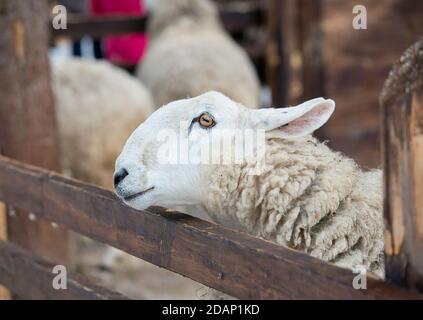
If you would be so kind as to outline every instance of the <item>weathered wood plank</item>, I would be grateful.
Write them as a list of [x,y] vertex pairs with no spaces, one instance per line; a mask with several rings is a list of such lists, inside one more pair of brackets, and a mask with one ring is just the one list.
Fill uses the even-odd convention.
[[[6,206],[2,203],[0,201],[0,240],[6,240],[7,238],[7,233],[6,210]],[[0,300],[9,300],[10,298],[10,292],[4,287],[0,285]]]
[[160,208],[151,208],[145,211],[139,211],[126,207],[110,192],[90,185],[66,178],[51,172],[22,164],[0,156],[0,200],[33,212],[39,216],[64,225],[84,235],[111,245],[152,263],[183,275],[236,297],[248,299],[259,298],[267,299],[324,298],[338,299],[345,298],[423,298],[412,291],[407,291],[395,286],[368,278],[368,290],[353,290],[352,283],[354,275],[351,271],[338,268],[306,255],[292,250],[179,213]]
[[[50,76],[47,52],[48,34],[47,30],[48,16],[47,1],[5,0],[0,2],[0,95],[1,99],[0,110],[0,153],[23,161],[59,171],[59,159],[53,99],[49,81]],[[48,259],[64,261],[66,252],[66,233],[61,228],[55,229],[51,228],[50,224],[39,221],[29,222],[28,213],[18,212],[8,219],[8,239]]]
[[118,293],[109,290],[97,285],[92,281],[85,278],[77,274],[67,273],[66,289],[54,289],[53,284],[53,278],[58,275],[52,272],[55,265],[49,263],[9,242],[0,241],[0,283],[11,289],[13,293],[24,299],[51,300],[51,299],[72,300],[78,299],[89,300],[122,300],[128,298]]
[[423,38],[420,41],[407,50],[401,58],[399,63],[395,65],[386,82],[381,96],[382,130],[382,148],[384,152],[383,162],[385,173],[385,246],[387,278],[391,280],[423,291],[423,149]]
[[125,16],[119,17],[120,16],[110,17],[96,17],[69,15],[67,23],[67,29],[54,29],[52,24],[50,24],[51,28],[51,35],[53,38],[58,37],[68,37],[76,39],[83,37],[83,36],[100,37],[123,34],[144,32],[146,28],[147,17],[142,16],[138,17]]

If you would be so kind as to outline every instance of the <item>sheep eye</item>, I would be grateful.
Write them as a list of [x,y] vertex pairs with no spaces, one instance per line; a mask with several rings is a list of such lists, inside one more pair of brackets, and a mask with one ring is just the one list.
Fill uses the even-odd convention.
[[216,123],[213,117],[213,116],[206,112],[202,114],[201,114],[198,120],[199,123],[202,128],[209,128],[213,127]]

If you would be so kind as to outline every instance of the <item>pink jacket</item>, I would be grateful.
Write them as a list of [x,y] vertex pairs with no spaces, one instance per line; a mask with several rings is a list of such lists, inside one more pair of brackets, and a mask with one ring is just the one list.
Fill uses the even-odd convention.
[[[132,34],[106,37],[103,42],[106,59],[116,63],[129,64],[135,64],[142,59],[146,49],[148,39],[146,34],[140,33],[134,33]],[[115,15],[128,16],[132,15],[137,16],[145,14],[145,8],[143,0],[91,0],[90,5],[90,11],[95,16],[111,16]]]

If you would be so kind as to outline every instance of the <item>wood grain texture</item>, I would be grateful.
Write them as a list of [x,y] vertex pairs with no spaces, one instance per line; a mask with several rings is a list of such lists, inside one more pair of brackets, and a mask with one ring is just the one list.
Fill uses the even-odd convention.
[[[99,241],[109,244],[156,265],[181,274],[238,298],[249,299],[350,299],[403,298],[422,299],[423,297],[412,291],[407,291],[395,286],[368,278],[368,290],[353,290],[352,283],[355,274],[348,270],[335,267],[296,251],[176,212],[156,207],[143,211],[139,211],[126,207],[111,192],[37,168],[0,157],[0,200],[33,212],[39,216],[64,225],[75,231]],[[7,184],[11,180],[15,182],[11,185]]]
[[423,203],[422,199],[423,183],[423,89],[396,100],[392,105],[384,106],[384,119],[383,132],[384,141],[385,199],[385,245],[387,278],[391,280],[423,291]]
[[73,300],[77,299],[86,300],[123,300],[128,298],[118,293],[106,289],[79,275],[67,273],[67,288],[56,290],[53,286],[53,278],[58,275],[52,272],[55,265],[49,263],[9,242],[0,241],[0,283],[5,285],[21,298],[26,299],[49,300],[55,299],[66,300]]
[[279,107],[287,106],[290,99],[291,86],[293,74],[291,63],[293,57],[295,42],[295,19],[297,6],[295,0],[269,0],[267,10],[267,36],[268,38],[266,48],[266,78],[272,94],[272,107]]
[[5,204],[0,202],[0,240],[7,240],[7,232],[6,215],[6,208]]
[[[0,240],[6,240],[7,238],[7,231],[6,212],[6,206],[2,203],[0,201]],[[0,285],[0,300],[9,300],[10,298],[10,292],[4,287]]]
[[380,98],[382,121],[382,140],[383,160],[385,175],[384,181],[385,197],[385,241],[386,273],[389,280],[423,291],[423,160],[423,37],[407,49],[392,69],[384,85]]
[[[48,31],[48,9],[46,1],[4,0],[0,2],[0,68],[0,153],[23,161],[55,170],[59,170],[59,159],[53,99],[50,83],[49,61],[47,55]],[[8,222],[8,239],[49,259],[63,261],[66,253],[66,234],[63,230],[51,228],[50,224],[39,221],[29,221],[27,213],[17,211],[9,216]],[[13,208],[8,208],[9,212],[14,212]],[[7,181],[10,185],[14,181]]]

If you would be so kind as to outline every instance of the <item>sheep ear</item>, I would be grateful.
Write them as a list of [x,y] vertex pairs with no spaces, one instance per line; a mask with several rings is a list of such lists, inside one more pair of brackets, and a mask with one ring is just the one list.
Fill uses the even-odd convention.
[[335,107],[335,103],[333,100],[321,98],[317,98],[305,102],[297,106],[277,109],[273,108],[261,109],[251,111],[250,116],[250,123],[253,128],[265,130],[267,136],[270,136],[286,138],[292,138],[304,136],[310,134],[317,129],[326,123],[334,111]]

